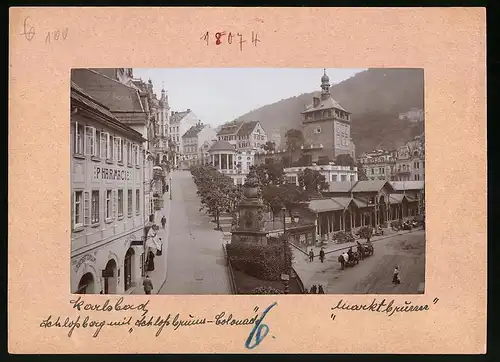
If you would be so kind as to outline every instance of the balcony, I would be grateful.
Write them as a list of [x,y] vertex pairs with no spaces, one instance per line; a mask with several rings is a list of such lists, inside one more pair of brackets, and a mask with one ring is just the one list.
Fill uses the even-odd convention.
[[397,175],[408,175],[412,172],[408,169],[399,169],[394,173]]

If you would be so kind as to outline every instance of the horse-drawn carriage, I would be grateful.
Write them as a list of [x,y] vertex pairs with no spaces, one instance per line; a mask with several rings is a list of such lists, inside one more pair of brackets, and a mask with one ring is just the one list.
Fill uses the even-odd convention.
[[339,254],[338,260],[341,264],[341,268],[343,269],[347,266],[353,266],[359,264],[360,257],[358,253],[359,252],[352,252],[351,257],[349,257],[348,253],[344,253],[340,255]]

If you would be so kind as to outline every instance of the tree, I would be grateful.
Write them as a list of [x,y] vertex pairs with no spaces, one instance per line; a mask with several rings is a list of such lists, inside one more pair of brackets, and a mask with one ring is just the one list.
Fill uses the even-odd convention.
[[363,181],[368,180],[368,178],[365,170],[360,162],[359,161],[357,165],[358,175],[358,180]]
[[354,160],[352,158],[349,154],[340,154],[336,157],[335,162],[336,165],[345,166],[354,166],[355,164]]
[[267,174],[267,180],[269,184],[278,185],[283,184],[284,182],[285,175],[283,165],[271,163],[272,164],[268,164],[262,165],[265,169]]
[[266,151],[275,151],[276,145],[274,141],[268,141],[261,147]]
[[367,226],[363,226],[358,230],[358,234],[360,237],[361,238],[365,239],[368,241],[370,241],[371,237],[372,237],[373,231],[372,227]]
[[287,150],[291,152],[298,150],[299,150],[302,145],[304,145],[305,140],[303,134],[300,130],[296,129],[289,129],[285,134],[286,144]]
[[312,195],[316,194],[321,191],[328,189],[329,186],[325,178],[319,171],[307,168],[298,172],[298,176],[299,186],[312,196]]

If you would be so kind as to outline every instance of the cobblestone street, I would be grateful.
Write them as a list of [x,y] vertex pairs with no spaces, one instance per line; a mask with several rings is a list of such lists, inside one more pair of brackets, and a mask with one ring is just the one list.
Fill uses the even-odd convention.
[[167,278],[165,283],[161,288],[159,294],[231,294],[224,258],[222,246],[222,233],[213,229],[214,225],[204,213],[199,211],[200,207],[200,200],[196,194],[197,190],[191,175],[188,171],[177,171],[172,173],[172,196],[169,219],[169,235],[167,255]]

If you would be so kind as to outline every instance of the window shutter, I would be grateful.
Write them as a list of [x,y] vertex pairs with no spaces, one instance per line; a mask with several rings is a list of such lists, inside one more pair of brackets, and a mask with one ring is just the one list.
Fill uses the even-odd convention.
[[92,127],[92,141],[93,145],[92,150],[92,156],[100,156],[98,155],[97,154],[97,141],[96,132],[96,128]]
[[100,153],[99,157],[102,159],[104,159],[106,155],[106,151],[107,151],[104,146],[105,146],[106,142],[105,143],[107,133],[103,132],[101,132],[100,135]]
[[75,194],[74,190],[71,194],[71,225],[71,229],[74,229],[76,223],[75,216]]
[[78,146],[79,148],[78,141],[78,132],[79,126],[77,121],[75,122],[74,135],[74,153],[78,153]]
[[89,225],[90,223],[90,195],[88,191],[84,191],[83,196],[83,210],[84,216],[83,214],[84,220],[84,225]]
[[117,219],[117,190],[115,189],[113,189],[112,194],[112,214],[113,218]]
[[89,154],[88,150],[88,146],[89,146],[87,141],[87,137],[88,127],[86,126],[84,127],[83,138],[83,152],[81,152],[85,155],[87,155]]

